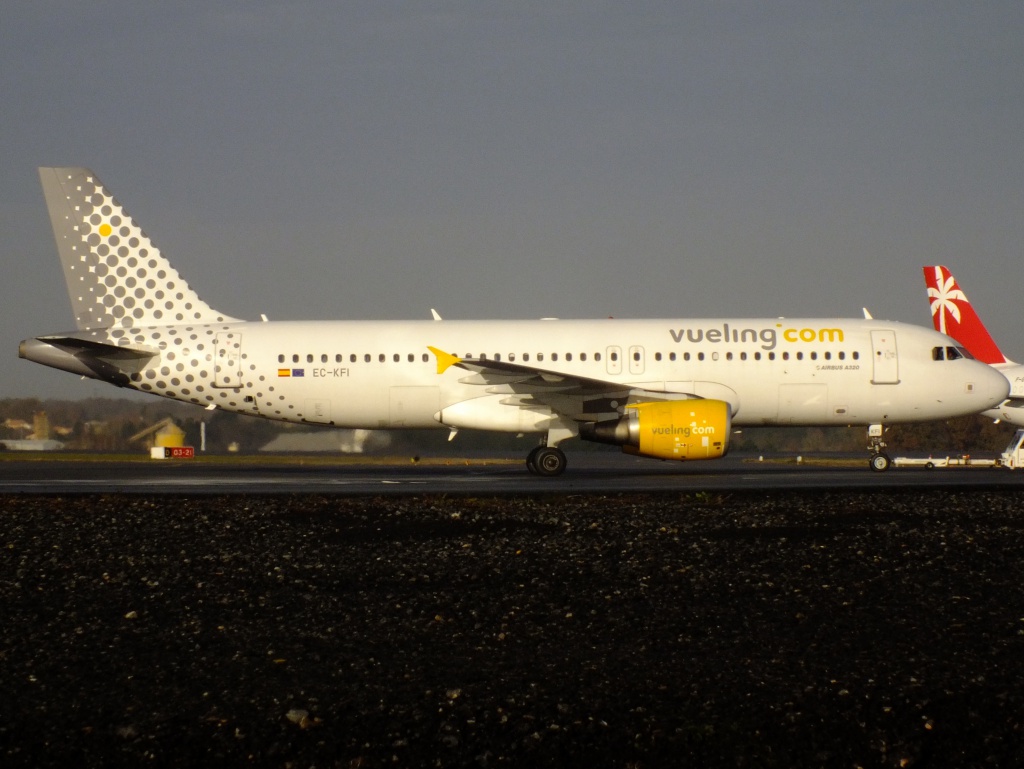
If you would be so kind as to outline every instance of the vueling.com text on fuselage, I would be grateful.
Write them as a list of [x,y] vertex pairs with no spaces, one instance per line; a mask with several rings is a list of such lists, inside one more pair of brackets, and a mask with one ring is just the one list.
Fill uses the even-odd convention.
[[761,349],[769,351],[776,349],[780,336],[785,342],[802,343],[825,343],[830,342],[841,343],[845,340],[843,330],[838,328],[784,328],[782,324],[777,324],[775,328],[734,328],[725,322],[721,327],[703,328],[681,328],[668,330],[676,343],[687,343],[697,344],[702,342],[715,343],[760,343]]

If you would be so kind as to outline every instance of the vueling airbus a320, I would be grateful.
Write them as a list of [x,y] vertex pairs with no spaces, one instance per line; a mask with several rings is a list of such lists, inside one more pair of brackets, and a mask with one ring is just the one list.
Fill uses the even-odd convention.
[[537,434],[539,439],[525,462],[531,472],[552,477],[565,471],[566,457],[558,445],[573,437],[620,446],[624,452],[666,460],[714,459],[727,453],[731,427],[746,425],[869,425],[871,467],[882,471],[890,465],[881,443],[882,424],[932,420],[977,413],[1001,403],[1009,393],[1006,377],[972,357],[952,339],[930,329],[867,319],[739,319],[468,321],[244,321],[219,312],[199,298],[97,177],[85,168],[41,168],[40,174],[78,330],[27,339],[20,344],[21,358],[132,389],[203,406],[277,420],[351,428],[422,428],[475,429]]

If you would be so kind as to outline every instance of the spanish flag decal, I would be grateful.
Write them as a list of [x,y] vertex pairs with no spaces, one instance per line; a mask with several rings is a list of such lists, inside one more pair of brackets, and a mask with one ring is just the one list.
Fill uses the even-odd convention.
[[278,371],[278,377],[291,377],[291,370],[287,368],[279,368]]

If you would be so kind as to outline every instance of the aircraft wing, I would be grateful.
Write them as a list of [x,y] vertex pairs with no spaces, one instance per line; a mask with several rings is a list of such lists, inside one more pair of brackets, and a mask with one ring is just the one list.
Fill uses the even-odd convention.
[[437,359],[437,373],[442,374],[454,367],[469,372],[460,382],[466,384],[480,385],[486,394],[504,394],[509,396],[505,404],[520,406],[543,405],[564,416],[577,420],[596,420],[620,414],[623,406],[634,402],[658,400],[681,400],[706,397],[682,390],[652,392],[637,386],[558,372],[517,362],[482,359],[464,359],[434,347],[428,347]]

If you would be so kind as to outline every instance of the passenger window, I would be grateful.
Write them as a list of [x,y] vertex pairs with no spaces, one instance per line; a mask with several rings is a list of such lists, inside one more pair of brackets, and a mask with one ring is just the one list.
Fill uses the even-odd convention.
[[313,363],[314,359],[313,355],[308,353],[306,357],[307,363]]
[[293,354],[292,359],[293,363],[299,363],[300,359],[300,358],[298,354]]
[[599,353],[595,353],[594,357],[595,361],[600,362],[601,360],[601,353],[597,352]]
[[354,364],[357,360],[357,358],[356,354],[350,354],[350,362]]
[[284,363],[285,361],[285,355],[283,354],[279,354],[278,357],[278,362],[280,363]]
[[566,356],[566,361],[572,361],[572,353],[567,353]]
[[328,361],[328,355],[326,354],[322,354],[321,357],[321,362],[323,363],[327,363]]
[[552,353],[551,358],[552,361],[557,362],[558,360],[558,353]]
[[523,357],[524,362],[528,362],[530,360],[530,356],[529,353],[525,353],[524,352]]
[[371,355],[369,354],[365,354],[364,357],[364,361],[368,363],[371,361]]
[[581,353],[580,356],[581,361],[585,362],[587,359],[587,355],[584,351],[584,353]]
[[382,353],[381,352],[378,356],[378,362],[383,363],[386,359],[386,355]]

